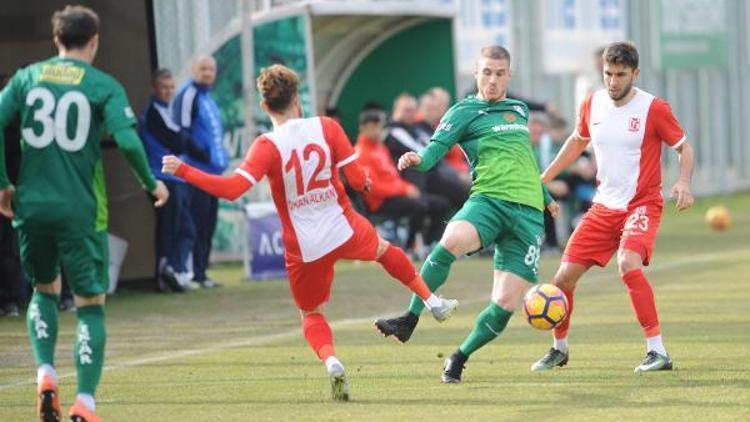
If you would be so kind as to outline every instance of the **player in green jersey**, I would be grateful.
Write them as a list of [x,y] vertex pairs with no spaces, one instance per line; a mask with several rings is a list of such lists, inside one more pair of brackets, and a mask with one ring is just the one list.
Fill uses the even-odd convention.
[[[454,144],[458,143],[468,157],[473,179],[470,197],[449,223],[440,242],[429,255],[421,269],[421,274],[433,292],[446,281],[451,265],[458,256],[475,252],[495,242],[493,286],[490,304],[478,315],[475,327],[460,347],[446,362],[442,380],[447,383],[459,383],[464,365],[471,354],[500,334],[531,284],[537,281],[538,265],[544,230],[543,213],[545,205],[555,214],[558,208],[539,181],[539,172],[533,153],[527,125],[529,109],[524,102],[506,98],[506,89],[511,77],[509,52],[499,45],[482,48],[475,70],[478,94],[458,102],[446,113],[427,147],[418,153],[408,152],[400,158],[398,165],[401,170],[411,167],[426,172],[441,159]],[[392,335],[402,342],[409,340],[424,307],[413,298],[408,312],[397,318],[376,320],[375,327],[386,336]]]
[[[54,358],[58,327],[57,305],[61,288],[60,271],[62,267],[75,295],[78,323],[76,331],[75,358],[78,385],[76,400],[69,413],[71,420],[92,422],[100,420],[95,414],[94,396],[102,371],[106,338],[104,311],[105,293],[108,287],[107,209],[104,177],[99,140],[105,132],[112,135],[144,188],[156,197],[156,207],[161,205],[168,199],[168,191],[150,172],[142,145],[134,129],[136,121],[122,86],[112,77],[91,65],[97,52],[99,18],[92,10],[78,6],[68,6],[52,16],[54,40],[59,52],[57,56],[19,70],[0,94],[0,212],[12,219],[18,234],[24,271],[35,289],[28,308],[27,327],[37,367],[38,414],[42,421],[58,421],[61,417]],[[17,186],[10,186],[4,163],[3,128],[16,116],[21,117],[22,159]]]

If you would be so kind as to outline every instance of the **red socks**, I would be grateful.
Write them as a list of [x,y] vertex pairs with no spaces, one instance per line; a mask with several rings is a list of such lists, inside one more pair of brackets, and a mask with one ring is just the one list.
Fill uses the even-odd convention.
[[430,298],[431,292],[423,280],[418,274],[414,266],[406,255],[403,250],[390,244],[386,250],[377,260],[390,275],[398,280],[423,300]]
[[575,288],[574,286],[570,291],[562,290],[568,302],[568,315],[564,321],[558,326],[554,330],[554,339],[563,339],[567,338],[571,319],[573,310],[573,299]]
[[630,296],[632,305],[640,324],[644,331],[646,337],[652,337],[660,334],[659,322],[652,288],[645,277],[641,269],[638,269],[630,271],[622,276],[622,279],[628,288],[628,292]]
[[327,358],[334,355],[333,336],[330,327],[322,314],[316,313],[312,313],[303,317],[302,323],[304,336],[311,347],[316,353],[321,360],[325,362]]

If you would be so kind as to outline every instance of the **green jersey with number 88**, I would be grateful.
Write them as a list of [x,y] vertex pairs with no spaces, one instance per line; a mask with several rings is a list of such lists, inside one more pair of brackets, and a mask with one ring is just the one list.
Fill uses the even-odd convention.
[[56,57],[19,70],[0,94],[0,126],[4,126],[16,116],[20,117],[22,159],[14,202],[14,225],[28,232],[49,233],[76,236],[107,229],[107,210],[105,185],[100,145],[100,140],[106,132],[114,134],[121,130],[134,127],[136,120],[123,88],[113,77],[80,60]]

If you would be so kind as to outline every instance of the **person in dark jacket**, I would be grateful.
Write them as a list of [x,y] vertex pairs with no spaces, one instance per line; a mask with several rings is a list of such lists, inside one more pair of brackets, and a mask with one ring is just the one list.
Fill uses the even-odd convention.
[[196,234],[190,211],[191,187],[178,178],[161,172],[162,157],[166,155],[180,155],[185,154],[204,160],[208,158],[207,152],[199,148],[191,137],[188,131],[181,128],[173,121],[169,108],[169,103],[174,95],[175,85],[171,72],[166,69],[157,69],[152,76],[153,93],[149,98],[141,117],[140,134],[144,144],[150,167],[154,175],[166,184],[172,196],[165,206],[156,209],[156,271],[157,289],[161,291],[174,291],[181,292],[190,287],[190,281],[188,259],[194,248]]

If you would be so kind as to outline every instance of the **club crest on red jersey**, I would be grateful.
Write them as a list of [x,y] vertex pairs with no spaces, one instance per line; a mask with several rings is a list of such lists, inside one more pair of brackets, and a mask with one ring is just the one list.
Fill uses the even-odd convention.
[[631,117],[629,121],[629,129],[627,129],[631,132],[638,132],[640,128],[640,118],[636,117]]

